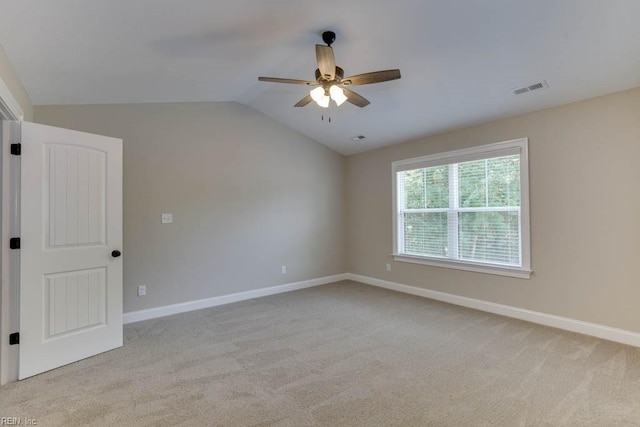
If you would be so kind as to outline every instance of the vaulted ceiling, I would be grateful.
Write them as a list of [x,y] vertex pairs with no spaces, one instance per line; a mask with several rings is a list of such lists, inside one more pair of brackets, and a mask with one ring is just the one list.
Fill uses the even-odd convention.
[[[245,104],[343,154],[351,154],[465,126],[640,86],[640,0],[561,0],[340,0],[245,0],[223,1],[201,0],[54,0],[0,0],[0,41],[35,105],[170,102],[236,101]],[[313,80],[316,66],[314,44],[322,44],[321,32],[335,30],[338,38],[333,46],[337,63],[347,75],[400,67],[403,79],[356,88],[372,104],[362,109],[350,104],[323,109],[314,104],[299,109],[292,106],[310,90],[304,86],[257,82],[258,75]],[[549,87],[515,96],[512,89],[546,80]],[[350,138],[361,134],[367,138],[356,143]]]

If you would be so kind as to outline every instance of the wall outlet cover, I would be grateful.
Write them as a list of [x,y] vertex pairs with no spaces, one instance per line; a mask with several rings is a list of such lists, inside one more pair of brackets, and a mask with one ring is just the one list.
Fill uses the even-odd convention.
[[173,222],[173,218],[172,213],[162,213],[161,216],[161,223],[164,224],[172,223]]

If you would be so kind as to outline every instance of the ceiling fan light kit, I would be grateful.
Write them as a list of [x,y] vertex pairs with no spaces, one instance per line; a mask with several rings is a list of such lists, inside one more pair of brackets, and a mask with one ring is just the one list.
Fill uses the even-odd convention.
[[343,89],[336,85],[332,85],[329,90],[331,99],[339,106],[343,104],[347,99]]
[[335,42],[336,36],[333,31],[324,31],[321,38],[327,45],[316,45],[316,56],[318,67],[315,72],[316,81],[311,81],[269,77],[259,77],[258,81],[316,86],[310,93],[293,106],[298,107],[303,107],[314,101],[321,107],[328,108],[331,99],[340,107],[345,101],[362,108],[370,103],[367,99],[344,86],[352,86],[377,83],[393,80],[401,79],[400,69],[386,70],[360,74],[344,78],[344,70],[335,64],[335,59],[331,45]]
[[327,95],[327,90],[323,87],[317,87],[310,91],[310,96],[320,107],[327,108],[329,107],[330,100],[333,100],[336,104],[338,106],[342,105],[347,99],[344,93],[343,89],[336,85],[332,85],[329,89]]
[[330,100],[330,96],[326,95],[326,90],[322,87],[318,87],[310,91],[310,94],[312,98],[320,107],[327,108],[329,105]]

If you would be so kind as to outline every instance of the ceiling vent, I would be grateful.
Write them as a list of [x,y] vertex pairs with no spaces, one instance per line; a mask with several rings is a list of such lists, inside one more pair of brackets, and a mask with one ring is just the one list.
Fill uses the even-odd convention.
[[352,140],[358,142],[356,141],[360,141],[366,138],[365,137],[364,135],[357,135],[359,136],[355,136],[351,138]]
[[512,88],[512,93],[516,95],[518,95],[532,91],[544,88],[549,86],[545,80],[541,80],[543,81],[539,82],[526,86],[520,87],[513,89]]

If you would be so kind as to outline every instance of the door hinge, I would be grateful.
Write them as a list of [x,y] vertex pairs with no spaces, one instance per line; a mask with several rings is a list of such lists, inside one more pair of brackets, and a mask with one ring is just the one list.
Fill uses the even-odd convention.
[[18,237],[14,238],[10,238],[10,246],[9,244],[10,249],[20,249],[21,243],[21,239]]
[[9,335],[9,345],[18,345],[20,340],[20,336],[19,332],[16,332]]
[[12,143],[10,146],[10,151],[12,155],[20,156],[21,154],[21,144],[19,143]]

